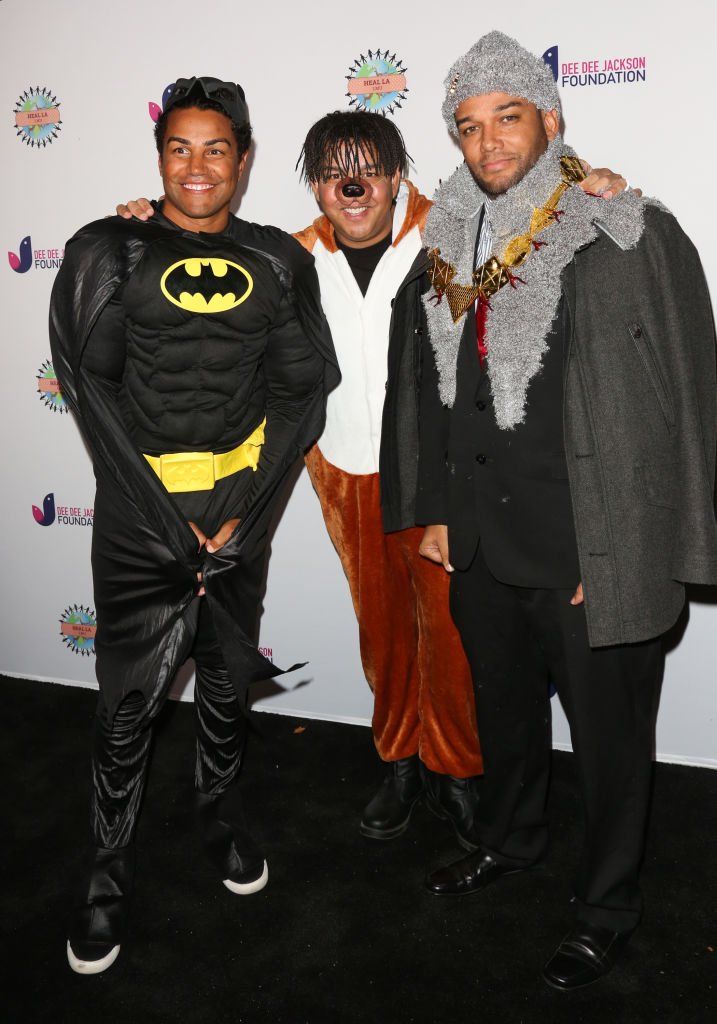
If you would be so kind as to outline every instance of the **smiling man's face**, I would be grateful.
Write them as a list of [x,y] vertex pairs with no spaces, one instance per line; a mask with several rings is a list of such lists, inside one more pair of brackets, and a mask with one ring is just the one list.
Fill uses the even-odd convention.
[[527,100],[500,92],[466,98],[456,109],[455,116],[461,150],[468,166],[480,187],[491,197],[502,194],[519,182],[535,164],[559,130],[559,117],[556,111],[543,112]]
[[165,192],[163,212],[173,222],[190,231],[218,232],[225,228],[229,218],[230,206],[246,161],[246,153],[240,159],[230,119],[221,112],[190,107],[173,110],[169,113],[159,165]]
[[363,182],[364,194],[360,196],[345,196],[339,186],[346,172],[338,167],[327,167],[321,179],[310,184],[320,209],[333,226],[337,241],[350,248],[366,248],[381,241],[392,231],[394,203],[399,187],[401,176],[398,170],[391,176],[376,173],[374,159],[370,153],[362,151],[358,171]]

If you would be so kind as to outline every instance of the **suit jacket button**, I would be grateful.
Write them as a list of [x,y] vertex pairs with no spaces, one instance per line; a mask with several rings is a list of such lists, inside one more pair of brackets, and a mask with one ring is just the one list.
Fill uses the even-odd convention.
[[486,407],[486,403],[484,401],[480,400],[476,402],[476,406],[479,411],[484,411]]
[[486,463],[486,455],[481,453],[481,454],[476,455],[476,460],[478,463],[482,465]]

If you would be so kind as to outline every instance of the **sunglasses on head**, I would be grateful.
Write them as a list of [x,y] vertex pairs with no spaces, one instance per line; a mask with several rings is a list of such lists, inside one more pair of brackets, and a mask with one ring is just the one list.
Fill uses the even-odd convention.
[[237,84],[210,77],[194,77],[189,79],[183,78],[177,80],[171,93],[165,104],[165,111],[184,99],[202,96],[219,104],[224,112],[236,123],[241,123],[249,119],[243,89]]

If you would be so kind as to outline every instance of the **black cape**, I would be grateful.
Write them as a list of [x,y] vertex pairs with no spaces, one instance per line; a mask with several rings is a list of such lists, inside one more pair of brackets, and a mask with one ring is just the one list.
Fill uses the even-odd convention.
[[126,430],[111,383],[82,370],[83,353],[90,333],[103,308],[137,265],[147,245],[168,230],[167,223],[108,218],[85,226],[69,242],[51,295],[50,332],[53,366],[65,397],[78,422],[92,458],[97,486],[92,558],[98,629],[96,641],[97,675],[106,704],[112,712],[129,692],[140,691],[148,700],[165,690],[190,651],[198,617],[197,572],[202,571],[206,593],[231,681],[239,691],[253,682],[280,674],[237,623],[235,612],[242,600],[242,564],[263,541],[278,491],[295,459],[319,436],[324,425],[326,396],[340,379],[331,337],[321,306],[318,281],[312,258],[285,232],[232,218],[232,240],[267,257],[285,288],[301,327],[324,361],[323,385],[307,409],[281,459],[277,461],[235,533],[218,553],[198,552],[196,538]]

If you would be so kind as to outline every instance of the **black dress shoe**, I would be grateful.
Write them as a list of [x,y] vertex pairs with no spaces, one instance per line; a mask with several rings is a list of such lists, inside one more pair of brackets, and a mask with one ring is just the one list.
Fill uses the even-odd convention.
[[377,792],[365,808],[360,825],[360,833],[367,837],[377,839],[390,839],[398,837],[407,829],[414,806],[424,793],[424,785],[418,755],[390,762],[390,770]]
[[523,869],[510,867],[497,863],[491,856],[481,849],[476,851],[449,865],[429,873],[424,882],[429,891],[435,895],[462,895],[474,893],[485,888],[503,875],[514,874]]
[[543,977],[547,984],[556,989],[566,991],[589,985],[608,973],[619,959],[632,932],[617,932],[585,922],[578,921],[574,927],[562,941],[543,969]]
[[475,851],[481,846],[476,825],[478,803],[477,778],[459,778],[430,771],[427,775],[427,805],[436,816],[450,823],[461,846],[466,850]]

